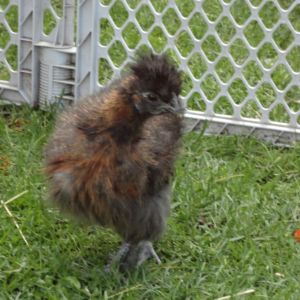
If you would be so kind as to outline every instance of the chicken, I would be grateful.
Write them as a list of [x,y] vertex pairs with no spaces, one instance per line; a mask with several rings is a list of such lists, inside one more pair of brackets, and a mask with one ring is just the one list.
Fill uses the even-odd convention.
[[53,134],[46,148],[46,170],[49,180],[50,199],[64,212],[103,226],[112,228],[120,235],[124,242],[112,261],[125,271],[140,265],[150,257],[154,257],[159,264],[160,260],[153,248],[152,242],[158,240],[164,231],[169,210],[170,182],[182,132],[182,116],[183,106],[179,96],[181,88],[180,74],[165,55],[146,54],[140,57],[130,65],[130,71],[98,94],[84,98],[71,108],[62,113],[58,120]]

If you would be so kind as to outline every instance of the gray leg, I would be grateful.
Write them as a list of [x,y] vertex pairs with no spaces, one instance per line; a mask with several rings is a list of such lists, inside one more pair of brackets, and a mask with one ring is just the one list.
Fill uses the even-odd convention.
[[166,219],[169,213],[169,206],[170,188],[167,184],[158,194],[145,196],[141,205],[139,204],[132,207],[132,219],[128,222],[128,226],[124,226],[116,227],[119,233],[128,243],[123,246],[114,258],[114,262],[118,262],[121,271],[127,271],[133,268],[141,265],[148,259],[153,257],[159,265],[161,262],[153,247],[152,242],[159,239],[165,228]]
[[109,273],[111,269],[113,266],[118,264],[127,256],[129,251],[130,251],[131,245],[128,243],[124,243],[117,252],[116,254],[111,257],[108,263],[104,268],[104,272]]

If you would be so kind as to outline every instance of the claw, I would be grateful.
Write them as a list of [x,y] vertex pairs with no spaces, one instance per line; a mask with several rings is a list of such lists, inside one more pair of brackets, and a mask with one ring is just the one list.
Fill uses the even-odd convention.
[[159,266],[161,263],[162,263],[159,257],[153,247],[152,242],[151,245],[151,249],[150,250],[153,257],[156,261]]
[[139,266],[144,263],[147,259],[153,257],[159,265],[160,263],[161,265],[161,261],[159,257],[155,251],[153,247],[153,244],[149,241],[143,241],[139,243],[137,247],[138,247],[138,257],[136,265]]
[[156,262],[160,265],[161,261],[155,250],[154,250],[152,242],[148,241],[142,241],[135,245],[133,245],[128,243],[124,243],[115,255],[110,259],[109,263],[105,266],[104,271],[105,273],[109,273],[114,265],[118,265],[120,271],[124,273],[128,271],[133,268],[141,266],[145,261],[152,257],[154,258]]

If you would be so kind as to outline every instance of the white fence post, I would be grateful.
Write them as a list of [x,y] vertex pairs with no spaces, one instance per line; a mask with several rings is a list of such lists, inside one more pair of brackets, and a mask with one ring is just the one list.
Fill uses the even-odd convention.
[[99,26],[99,22],[98,18],[99,14],[99,0],[78,0],[78,6],[77,41],[76,73],[76,78],[75,99],[79,99],[86,95],[94,93],[98,91],[97,84],[98,65],[97,62],[98,46]]

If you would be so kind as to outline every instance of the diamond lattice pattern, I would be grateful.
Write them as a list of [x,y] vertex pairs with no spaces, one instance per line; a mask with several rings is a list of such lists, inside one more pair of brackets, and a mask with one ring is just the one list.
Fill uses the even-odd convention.
[[271,123],[275,122],[286,123],[293,127],[300,127],[300,93],[300,4],[295,1],[231,0],[233,1],[207,0],[202,1],[182,0],[171,1],[159,0],[146,1],[132,0],[100,0],[101,9],[99,43],[102,51],[99,51],[99,85],[102,86],[115,76],[119,75],[134,55],[135,51],[147,51],[150,47],[157,53],[166,52],[177,64],[184,73],[182,95],[189,109],[208,115],[258,122]]
[[16,72],[18,64],[17,54],[18,50],[17,43],[17,39],[18,25],[16,21],[18,18],[18,9],[16,5],[7,1],[5,3],[4,1],[0,3],[0,80],[6,82],[10,82],[13,76],[16,76]]

